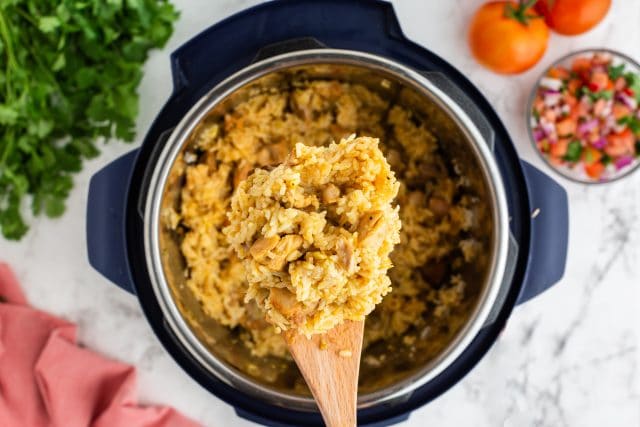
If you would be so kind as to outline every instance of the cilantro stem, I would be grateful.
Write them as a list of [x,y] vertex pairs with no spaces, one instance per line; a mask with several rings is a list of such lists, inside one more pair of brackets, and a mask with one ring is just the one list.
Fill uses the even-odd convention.
[[527,13],[534,5],[537,0],[520,0],[515,8],[511,3],[507,3],[505,9],[505,17],[513,19],[519,22],[523,25],[527,26],[530,20],[542,18],[536,14],[531,14]]
[[10,152],[11,152],[13,148],[14,140],[13,134],[10,129],[5,136],[6,143],[4,144],[2,156],[0,159],[0,177],[2,177],[4,168],[6,164],[6,161]]
[[4,16],[4,13],[0,9],[0,34],[6,47],[7,59],[9,67],[15,67],[17,63],[15,57],[13,49],[13,45],[9,29]]
[[17,8],[16,10],[21,16],[35,27],[37,28],[38,26],[36,21],[28,14],[23,10],[21,8]]
[[0,10],[0,37],[2,38],[3,42],[6,47],[7,65],[6,77],[5,81],[7,92],[7,96],[5,100],[6,102],[10,99],[12,94],[11,87],[11,78],[10,80],[11,69],[16,67],[17,63],[13,49],[13,45],[11,35],[2,10]]

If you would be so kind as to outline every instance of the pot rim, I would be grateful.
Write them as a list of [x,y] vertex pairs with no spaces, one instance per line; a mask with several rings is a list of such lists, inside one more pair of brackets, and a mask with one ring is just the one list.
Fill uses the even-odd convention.
[[242,392],[276,405],[302,411],[316,411],[316,406],[312,398],[285,393],[259,383],[215,356],[197,338],[181,314],[173,298],[165,276],[161,259],[159,240],[161,204],[163,192],[172,166],[183,146],[195,128],[212,108],[238,89],[265,75],[291,67],[323,63],[358,66],[379,71],[392,76],[417,90],[445,111],[459,127],[471,144],[486,181],[492,209],[494,253],[493,260],[487,279],[487,283],[468,321],[440,355],[407,378],[395,384],[358,397],[358,408],[364,408],[405,397],[440,374],[460,356],[482,328],[493,306],[503,280],[507,259],[509,229],[507,203],[501,175],[489,147],[477,128],[468,116],[452,99],[420,73],[395,61],[377,55],[350,50],[322,48],[294,51],[271,57],[245,67],[218,84],[196,102],[178,123],[167,140],[155,164],[145,166],[154,168],[145,200],[143,237],[146,263],[153,290],[166,322],[179,342],[199,364],[218,379]]

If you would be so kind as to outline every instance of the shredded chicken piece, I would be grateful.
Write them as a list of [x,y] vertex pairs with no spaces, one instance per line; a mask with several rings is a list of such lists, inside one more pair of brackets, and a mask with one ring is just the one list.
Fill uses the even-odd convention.
[[431,197],[429,200],[429,208],[436,216],[441,217],[447,214],[449,210],[450,206],[448,202],[441,198],[437,197]]
[[354,250],[353,245],[348,240],[344,239],[340,239],[336,247],[336,251],[340,264],[348,271],[352,270],[354,266],[354,260],[353,256]]
[[365,245],[372,245],[383,238],[385,222],[382,220],[384,215],[383,211],[378,210],[365,213],[360,219],[358,227],[358,240]]
[[336,185],[329,183],[322,191],[322,199],[325,204],[331,204],[337,202],[340,197],[340,189]]
[[257,260],[263,260],[272,249],[274,249],[280,240],[280,236],[273,236],[261,238],[255,241],[252,245],[249,250],[252,256]]
[[301,235],[287,235],[281,238],[273,250],[274,257],[266,263],[267,267],[276,271],[281,271],[284,267],[286,263],[292,261],[298,257],[295,253],[302,245],[304,240]]

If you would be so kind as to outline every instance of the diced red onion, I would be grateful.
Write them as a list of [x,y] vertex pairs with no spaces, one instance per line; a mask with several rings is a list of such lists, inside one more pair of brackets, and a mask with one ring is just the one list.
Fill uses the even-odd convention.
[[535,141],[537,142],[545,138],[546,134],[545,133],[542,129],[538,128],[537,128],[533,130],[533,136]]
[[625,155],[618,158],[614,161],[614,164],[617,170],[619,170],[632,163],[633,163],[633,157],[628,155]]
[[549,107],[555,106],[556,105],[560,102],[561,98],[561,94],[559,93],[551,93],[543,95],[543,100],[545,105]]
[[599,138],[599,139],[594,142],[591,143],[592,146],[597,149],[602,149],[607,145],[607,141],[606,138],[602,137]]
[[621,92],[617,94],[616,98],[628,107],[633,110],[637,109],[638,104],[635,98],[631,97],[628,95],[622,92]]
[[540,129],[543,131],[546,136],[549,136],[555,133],[555,126],[552,124],[541,120],[540,125]]
[[609,129],[611,129],[615,127],[617,123],[616,118],[611,115],[609,116],[607,116],[605,120],[605,126]]
[[597,127],[599,123],[597,119],[592,119],[582,123],[578,126],[577,130],[579,134],[584,134],[588,133]]
[[561,92],[560,90],[546,89],[544,90],[542,90],[541,93],[543,95],[549,95],[560,94]]
[[604,108],[601,113],[601,117],[607,117],[611,115],[613,106],[613,100],[608,100],[606,103]]
[[562,88],[563,82],[559,79],[548,77],[543,77],[540,81],[540,86],[545,88],[548,89],[558,91]]

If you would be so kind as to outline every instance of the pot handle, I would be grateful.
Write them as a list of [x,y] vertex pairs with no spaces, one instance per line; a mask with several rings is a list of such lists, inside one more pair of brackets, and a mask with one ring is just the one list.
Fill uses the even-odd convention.
[[101,274],[127,292],[135,293],[126,254],[124,218],[127,189],[132,169],[138,153],[137,149],[120,157],[97,172],[90,180],[87,207],[86,235],[88,256],[90,265]]
[[428,71],[422,71],[421,74],[437,88],[450,98],[464,111],[474,124],[489,147],[492,152],[495,144],[495,134],[492,127],[481,110],[477,106],[475,102],[468,96],[444,74],[440,72]]
[[327,48],[327,46],[313,37],[300,37],[286,40],[270,44],[263,47],[257,52],[255,57],[251,62],[252,64],[259,61],[282,54],[295,51],[303,50]]
[[[273,420],[254,413],[249,412],[239,408],[234,408],[236,413],[239,417],[257,424],[272,427],[295,427],[297,424],[289,424],[273,421]],[[364,427],[385,427],[397,424],[408,420],[411,413],[407,412],[398,416],[387,419],[383,421],[366,424],[362,424],[358,423],[359,426]]]
[[521,304],[540,294],[556,283],[563,277],[566,264],[569,226],[568,221],[568,200],[566,192],[558,183],[527,162],[522,161],[523,169],[526,180],[532,211],[531,216],[531,233],[528,266],[516,304]]

